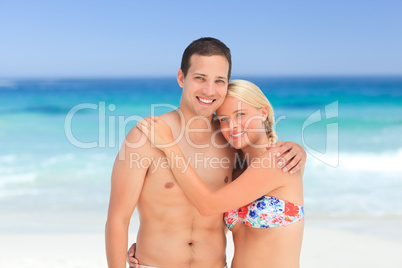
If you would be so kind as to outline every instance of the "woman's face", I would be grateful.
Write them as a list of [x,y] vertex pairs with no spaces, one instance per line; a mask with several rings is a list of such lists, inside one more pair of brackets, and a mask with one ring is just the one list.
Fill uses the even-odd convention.
[[222,133],[227,141],[236,149],[241,149],[250,146],[262,144],[265,140],[267,136],[265,130],[264,122],[267,117],[267,108],[265,107],[258,109],[251,105],[232,96],[228,96],[223,103],[217,110],[217,115],[219,120]]

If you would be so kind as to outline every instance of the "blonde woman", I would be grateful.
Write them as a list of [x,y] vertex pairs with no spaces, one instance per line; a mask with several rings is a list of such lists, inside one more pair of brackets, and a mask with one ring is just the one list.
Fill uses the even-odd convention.
[[[247,168],[232,182],[226,186],[214,192],[209,189],[192,168],[184,166],[184,155],[174,141],[171,129],[163,120],[156,117],[149,117],[140,121],[137,126],[169,159],[170,167],[178,183],[188,198],[200,212],[204,216],[225,212],[224,218],[226,225],[233,233],[235,249],[232,267],[299,267],[299,262],[304,226],[304,215],[302,177],[303,169],[296,172],[292,175],[276,166],[275,158],[267,147],[276,142],[277,136],[273,129],[274,121],[274,113],[271,104],[259,88],[252,83],[244,80],[235,80],[229,84],[227,96],[224,102],[217,111],[217,120],[219,120],[222,133],[226,139],[234,148],[239,149],[247,164]],[[164,146],[167,144],[175,144],[172,146]]]

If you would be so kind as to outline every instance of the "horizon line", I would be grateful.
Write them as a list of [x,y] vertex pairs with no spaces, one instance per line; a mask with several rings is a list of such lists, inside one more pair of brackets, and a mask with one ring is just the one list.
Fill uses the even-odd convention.
[[[0,81],[15,80],[75,80],[73,79],[80,80],[84,79],[93,80],[97,79],[100,80],[107,80],[120,79],[124,80],[133,79],[176,79],[176,76],[159,75],[127,76],[112,76],[114,75],[106,76],[97,76],[93,75],[83,76],[66,76],[62,75],[60,76],[10,76],[0,77]],[[238,77],[251,78],[402,78],[402,73],[400,74],[314,74],[297,74],[275,75],[271,74],[265,75],[232,75],[230,80],[237,79],[243,79]]]

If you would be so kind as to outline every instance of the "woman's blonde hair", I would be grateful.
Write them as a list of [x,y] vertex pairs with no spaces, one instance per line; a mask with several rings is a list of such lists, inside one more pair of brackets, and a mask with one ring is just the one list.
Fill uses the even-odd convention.
[[265,126],[265,130],[267,134],[270,145],[276,142],[278,137],[276,133],[273,128],[275,121],[273,108],[271,104],[267,98],[260,89],[260,88],[251,82],[244,80],[232,80],[228,86],[227,96],[232,96],[245,102],[259,109],[263,107],[267,107],[268,111],[267,120],[264,121]]

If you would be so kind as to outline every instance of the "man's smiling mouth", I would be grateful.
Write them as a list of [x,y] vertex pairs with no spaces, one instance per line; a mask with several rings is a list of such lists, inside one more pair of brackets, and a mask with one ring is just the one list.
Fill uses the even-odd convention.
[[209,104],[213,103],[216,99],[209,99],[196,96],[197,99],[200,103],[205,104]]

